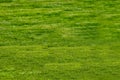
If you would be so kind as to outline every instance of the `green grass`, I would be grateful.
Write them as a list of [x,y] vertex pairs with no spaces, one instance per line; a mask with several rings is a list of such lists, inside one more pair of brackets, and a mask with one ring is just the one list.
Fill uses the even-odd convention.
[[0,0],[0,80],[119,80],[120,78],[120,9],[120,1],[118,0],[60,0]]

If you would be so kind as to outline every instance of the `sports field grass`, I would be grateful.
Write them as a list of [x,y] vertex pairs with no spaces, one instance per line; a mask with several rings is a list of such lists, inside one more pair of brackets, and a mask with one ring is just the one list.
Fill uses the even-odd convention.
[[0,80],[120,80],[120,0],[0,0]]

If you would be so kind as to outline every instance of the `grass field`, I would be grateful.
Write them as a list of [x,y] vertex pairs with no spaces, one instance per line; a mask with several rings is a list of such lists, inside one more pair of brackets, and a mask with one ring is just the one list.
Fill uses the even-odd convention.
[[0,80],[120,80],[120,0],[0,0]]

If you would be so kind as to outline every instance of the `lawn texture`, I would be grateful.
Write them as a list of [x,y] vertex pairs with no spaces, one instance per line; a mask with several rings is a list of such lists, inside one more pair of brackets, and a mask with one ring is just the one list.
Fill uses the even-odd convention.
[[120,80],[120,0],[0,0],[0,80]]

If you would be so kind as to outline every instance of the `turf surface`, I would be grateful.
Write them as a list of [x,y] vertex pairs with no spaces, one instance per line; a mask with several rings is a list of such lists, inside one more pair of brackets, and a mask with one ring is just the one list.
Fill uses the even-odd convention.
[[119,80],[120,78],[120,1],[118,0],[61,0],[0,0],[0,80]]

